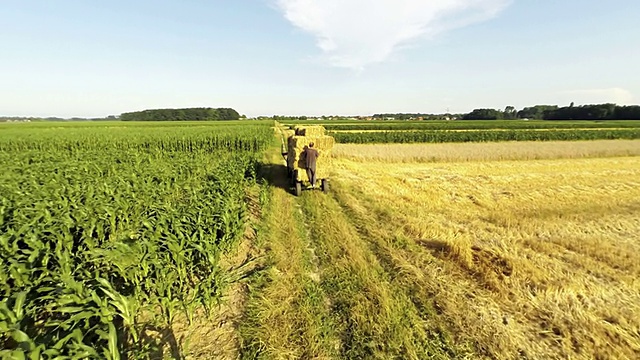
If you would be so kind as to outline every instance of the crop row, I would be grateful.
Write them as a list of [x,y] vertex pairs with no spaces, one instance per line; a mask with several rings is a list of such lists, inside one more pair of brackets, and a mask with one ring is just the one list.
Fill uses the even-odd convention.
[[[209,146],[204,141],[216,137],[181,128],[167,130],[161,135],[115,133],[110,129],[96,135],[58,132],[59,138],[52,139],[47,132],[30,132],[17,141],[4,137],[0,142],[11,151],[0,152],[0,250],[0,358],[149,358],[150,343],[142,341],[145,325],[170,324],[180,313],[191,322],[196,312],[209,312],[218,302],[227,277],[218,263],[221,254],[235,246],[246,226],[247,209],[245,201],[247,187],[254,183],[258,152],[267,142],[269,129],[263,129],[236,129],[239,135],[223,134],[236,151],[224,149],[224,140]],[[147,151],[145,143],[155,151]]]
[[538,131],[521,131],[517,130],[509,131],[493,131],[489,130],[483,131],[398,131],[351,133],[344,133],[336,132],[331,134],[340,143],[434,143],[457,142],[484,142],[507,141],[566,141],[612,139],[640,139],[640,129],[611,129],[609,130],[560,130]]
[[0,129],[19,128],[41,129],[48,128],[55,128],[78,129],[82,128],[107,129],[121,128],[125,127],[129,129],[136,128],[183,128],[187,127],[204,129],[202,128],[218,128],[226,126],[236,126],[245,127],[258,125],[267,126],[272,125],[274,121],[268,120],[241,120],[219,121],[129,121],[125,122],[117,120],[117,121],[36,121],[28,123],[4,123],[0,122]]
[[127,126],[104,128],[38,128],[31,131],[22,127],[6,128],[0,133],[0,151],[23,151],[27,150],[48,151],[79,151],[111,149],[116,150],[149,150],[194,152],[199,151],[210,152],[222,149],[233,150],[256,151],[263,149],[272,139],[272,133],[268,126],[260,125],[246,126],[221,125],[217,127],[161,127],[131,128]]

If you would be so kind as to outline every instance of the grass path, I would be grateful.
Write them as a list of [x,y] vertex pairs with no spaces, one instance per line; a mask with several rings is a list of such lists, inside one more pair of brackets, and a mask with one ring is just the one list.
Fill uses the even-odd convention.
[[240,330],[244,340],[243,357],[249,359],[352,359],[357,358],[380,359],[432,359],[465,358],[468,352],[453,346],[445,329],[435,321],[433,308],[411,296],[412,288],[406,287],[398,271],[387,258],[381,256],[377,243],[357,225],[341,203],[337,193],[304,192],[300,198],[293,197],[287,189],[286,169],[274,154],[265,167],[264,174],[271,184],[271,200],[267,207],[258,242],[265,250],[268,261],[267,270],[253,281],[245,321]]
[[243,347],[243,357],[249,359],[296,359],[300,358],[313,359],[326,359],[335,358],[338,342],[330,314],[329,304],[319,282],[318,267],[314,249],[309,242],[309,235],[301,207],[287,190],[286,170],[275,154],[264,168],[264,177],[270,181],[270,201],[264,213],[263,228],[259,230],[258,246],[262,246],[267,255],[267,269],[251,285],[251,296],[246,312],[247,319],[240,330],[245,341]]

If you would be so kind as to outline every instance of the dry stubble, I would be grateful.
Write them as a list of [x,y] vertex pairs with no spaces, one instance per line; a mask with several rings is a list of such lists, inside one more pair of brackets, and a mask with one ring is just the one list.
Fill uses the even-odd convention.
[[493,358],[512,358],[522,356],[532,358],[637,358],[640,354],[640,299],[640,182],[640,158],[623,158],[419,164],[362,163],[343,159],[338,161],[334,179],[341,204],[350,211],[380,250],[378,256],[389,259],[400,270],[407,289],[416,300],[431,301],[461,341],[474,343],[477,354]]
[[598,140],[594,141],[556,142],[511,142],[489,143],[453,143],[431,144],[337,144],[334,149],[334,156],[359,161],[404,162],[444,162],[477,161],[508,160],[529,160],[563,158],[584,158],[605,157],[640,156],[640,140]]

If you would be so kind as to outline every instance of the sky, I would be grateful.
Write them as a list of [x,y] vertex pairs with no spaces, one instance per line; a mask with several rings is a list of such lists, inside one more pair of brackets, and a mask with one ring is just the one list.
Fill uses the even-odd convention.
[[230,107],[250,117],[266,115],[368,115],[378,113],[465,113],[477,108],[523,107],[538,104],[640,103],[640,0],[307,0],[0,0],[0,116],[101,117],[151,108]]

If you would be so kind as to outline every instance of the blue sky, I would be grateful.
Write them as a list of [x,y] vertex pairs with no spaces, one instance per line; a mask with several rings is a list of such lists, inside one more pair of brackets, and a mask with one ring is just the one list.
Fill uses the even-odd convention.
[[25,116],[97,117],[150,108],[183,107],[232,107],[249,116],[268,115],[362,115],[386,112],[467,112],[479,107],[503,108],[509,104],[519,108],[536,104],[575,104],[610,102],[625,104],[640,103],[640,0],[562,0],[233,0],[128,0],[93,1],[85,0],[3,0],[0,5],[0,115]]

